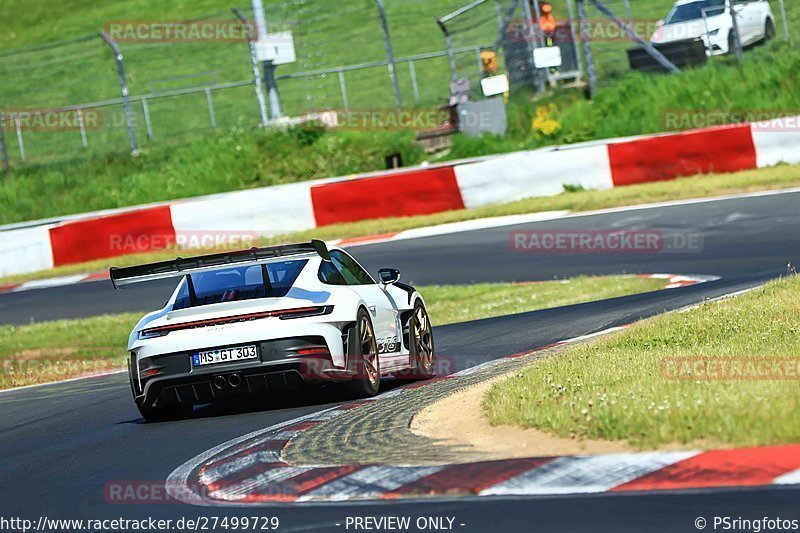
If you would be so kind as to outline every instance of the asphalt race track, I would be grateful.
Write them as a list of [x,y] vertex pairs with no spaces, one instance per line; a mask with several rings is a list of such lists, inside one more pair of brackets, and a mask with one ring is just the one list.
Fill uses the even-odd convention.
[[[797,518],[800,490],[767,488],[644,494],[517,498],[462,498],[457,500],[409,501],[374,504],[285,505],[259,509],[205,508],[176,504],[152,505],[107,505],[102,488],[111,480],[162,483],[173,470],[188,459],[231,438],[329,407],[342,400],[328,391],[310,391],[227,412],[211,406],[197,410],[191,420],[145,425],[132,403],[124,374],[0,393],[0,499],[4,515],[35,519],[45,511],[48,518],[164,518],[263,515],[279,516],[282,531],[341,530],[347,516],[454,516],[456,531],[649,531],[695,531],[695,518],[715,515],[754,518],[765,516]],[[787,265],[800,263],[800,193],[786,193],[617,212],[358,247],[353,253],[371,270],[385,266],[400,267],[406,281],[420,284],[551,279],[586,274],[657,273],[717,275],[720,280],[682,288],[436,328],[437,353],[454,357],[459,369],[488,360],[626,323],[756,285],[786,273]],[[0,295],[0,323],[17,323],[160,307],[171,289],[164,285],[115,293],[105,281],[80,285]],[[657,253],[535,254],[511,250],[509,234],[513,230],[645,230],[700,234],[703,246],[687,250],[663,250]]]
[[[723,277],[721,284],[754,283],[785,273],[788,261],[798,261],[800,191],[642,209],[633,209],[431,237],[360,246],[353,250],[359,260],[373,272],[382,267],[395,266],[403,271],[403,281],[416,284],[444,284],[497,281],[529,281],[589,275],[629,273],[666,273],[715,275]],[[109,281],[0,294],[0,324],[25,324],[31,322],[130,311],[148,311],[162,307],[176,284],[168,280],[139,286],[132,290],[114,291]],[[665,234],[698,235],[702,245],[683,253],[679,250],[666,250],[662,253],[538,254],[511,250],[510,233],[519,230],[654,230]]]

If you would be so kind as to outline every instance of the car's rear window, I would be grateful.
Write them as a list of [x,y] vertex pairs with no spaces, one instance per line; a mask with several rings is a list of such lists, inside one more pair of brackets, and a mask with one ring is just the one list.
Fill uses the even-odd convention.
[[284,297],[289,292],[308,260],[295,260],[280,262],[273,262],[265,264],[269,279],[269,284],[264,282],[263,266],[259,264],[190,275],[195,294],[194,302],[191,297],[187,280],[183,281],[173,309],[177,310],[225,302],[249,300],[270,297]]
[[699,1],[675,6],[668,16],[665,22],[667,24],[674,24],[703,18],[703,11],[704,9],[707,17],[714,16],[724,13],[725,0],[701,0]]

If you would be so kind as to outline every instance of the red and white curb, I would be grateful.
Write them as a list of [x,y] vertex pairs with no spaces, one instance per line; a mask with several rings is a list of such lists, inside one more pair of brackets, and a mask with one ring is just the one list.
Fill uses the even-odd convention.
[[[800,162],[799,133],[771,130],[760,123],[746,124],[560,146],[447,163],[244,190],[48,220],[0,227],[0,275],[13,275],[144,251],[166,249],[173,243],[190,242],[199,237],[247,233],[264,236],[292,233],[336,224],[391,217],[405,217],[468,209],[527,198],[561,194],[567,185],[603,189],[716,172],[732,172]],[[213,211],[213,221],[206,214]]]
[[[343,465],[291,465],[283,459],[282,452],[291,439],[306,430],[369,403],[438,381],[458,378],[522,355],[518,354],[495,360],[429,381],[390,391],[374,398],[353,402],[295,419],[228,441],[184,463],[169,476],[165,486],[171,497],[184,503],[205,506],[242,506],[308,502],[372,501],[426,497],[560,495],[617,492],[730,488],[737,487],[800,485],[800,445],[775,446],[705,451],[682,451],[526,458],[424,466],[365,464]],[[579,342],[629,327],[626,325],[563,341],[536,350]]]
[[713,281],[717,281],[722,278],[715,276],[693,275],[660,274],[643,274],[639,276],[641,277],[649,279],[660,279],[667,280],[667,284],[666,289],[679,288]]
[[540,457],[427,466],[385,465],[293,466],[282,460],[281,452],[291,438],[303,431],[366,403],[362,402],[342,406],[281,424],[226,443],[186,463],[170,475],[166,485],[170,496],[185,503],[204,506],[227,505],[253,505],[286,502],[321,502],[386,500],[404,497],[431,497],[582,494],[612,492],[676,490],[800,484],[800,445],[776,446],[723,450],[634,453],[588,456]]

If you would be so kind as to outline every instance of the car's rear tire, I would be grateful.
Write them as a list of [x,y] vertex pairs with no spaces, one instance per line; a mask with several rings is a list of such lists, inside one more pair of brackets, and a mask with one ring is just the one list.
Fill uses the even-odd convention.
[[398,379],[411,380],[423,380],[432,378],[435,374],[435,350],[432,329],[427,311],[423,303],[417,299],[411,318],[409,320],[409,346],[412,368],[398,375]]
[[192,411],[191,406],[187,406],[182,404],[173,404],[166,406],[156,406],[141,404],[137,402],[137,407],[142,417],[148,422],[159,422],[182,419]]
[[353,354],[348,354],[348,364],[354,376],[350,381],[345,384],[346,391],[354,397],[372,397],[379,393],[381,373],[377,341],[371,319],[368,312],[362,308],[358,313],[354,330],[357,336],[357,352]]

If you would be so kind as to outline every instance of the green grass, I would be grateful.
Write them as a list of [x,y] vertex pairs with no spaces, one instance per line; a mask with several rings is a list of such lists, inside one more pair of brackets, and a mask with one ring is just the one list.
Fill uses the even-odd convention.
[[[441,224],[491,217],[559,210],[564,210],[576,212],[638,204],[794,187],[800,186],[800,165],[783,165],[771,168],[728,174],[720,174],[683,178],[677,180],[635,185],[603,191],[585,190],[565,193],[552,197],[532,198],[510,203],[495,205],[469,210],[458,210],[423,216],[391,218],[333,225],[308,231],[278,236],[261,242],[264,246],[292,242],[301,242],[316,238],[327,240],[375,235]],[[59,267],[54,269],[0,278],[0,283],[13,283],[30,280],[50,278],[56,276],[105,271],[111,266],[128,266],[154,261],[174,259],[177,250],[164,250]],[[181,255],[201,254],[210,250],[181,250]]]
[[[83,152],[78,131],[24,131],[28,164],[20,163],[15,132],[7,123],[6,136],[15,176],[0,186],[0,223],[128,205],[279,182],[378,169],[387,152],[403,151],[407,165],[419,162],[423,156],[408,145],[413,135],[378,135],[374,132],[330,133],[311,145],[253,131],[258,113],[251,86],[215,92],[213,96],[218,128],[211,130],[204,93],[149,101],[155,139],[147,140],[142,104],[134,101],[133,110],[139,144],[148,154],[131,162],[122,106],[104,108],[101,129],[88,132],[89,151]],[[509,137],[455,137],[453,149],[444,158],[463,157],[615,136],[662,131],[664,110],[791,110],[800,107],[800,93],[795,90],[800,70],[800,51],[777,41],[747,52],[741,67],[730,58],[713,58],[707,67],[688,70],[680,76],[604,73],[624,65],[626,42],[594,42],[603,87],[593,103],[583,101],[578,91],[562,91],[534,102],[523,91],[512,95]],[[97,37],[56,50],[45,50],[0,57],[0,92],[3,110],[51,109],[70,104],[117,98],[119,90],[112,54]],[[54,34],[65,40],[94,32],[110,20],[183,20],[211,13],[218,19],[230,19],[230,3],[219,0],[160,2],[152,0],[36,2],[9,0],[0,5],[0,51],[48,43]],[[280,74],[379,60],[385,56],[374,4],[371,0],[340,0],[334,10],[320,0],[303,3],[267,1],[268,12],[277,29],[293,26],[300,60],[279,68]],[[161,45],[122,43],[130,90],[133,96],[195,84],[250,79],[251,73],[245,44],[215,42]],[[407,0],[386,2],[397,56],[440,50],[445,46],[433,18],[464,4],[463,0]],[[295,116],[305,111],[343,107],[337,75],[280,81],[286,113]],[[399,67],[401,91],[408,107],[438,106],[449,93],[447,59],[441,58],[416,63],[421,99],[414,101],[407,65]],[[384,67],[346,74],[352,109],[390,108],[393,104],[392,90]],[[555,102],[553,117],[560,129],[550,134],[530,130],[536,108]],[[672,0],[652,0],[635,4],[635,18],[653,20],[666,14]],[[493,39],[494,23],[486,23],[486,28],[467,33],[457,44],[481,44]],[[788,5],[792,31],[800,31],[800,5]],[[31,201],[28,193],[50,190],[53,201]],[[475,58],[469,53],[458,60],[474,76]],[[330,146],[356,145],[349,155],[326,151]],[[564,2],[555,2],[556,13],[565,16]]]
[[[55,39],[89,38],[52,50],[36,50],[14,55],[0,54],[0,93],[4,110],[46,109],[117,99],[120,89],[112,52],[94,33],[112,21],[176,21],[205,17],[221,21],[235,20],[229,8],[237,3],[220,0],[177,1],[135,0],[89,2],[82,0],[31,2],[24,0],[7,0],[0,5],[0,18],[5,22],[0,32],[0,49],[9,52],[18,47],[36,47]],[[386,56],[377,10],[373,0],[310,1],[266,0],[265,4],[271,31],[293,29],[299,61],[278,67],[278,76],[328,68],[385,60]],[[170,89],[253,80],[247,42],[221,41],[181,43],[121,43],[130,94],[135,97]],[[154,141],[147,140],[143,104],[134,100],[133,110],[138,140],[144,149],[178,144],[241,127],[251,128],[260,121],[253,86],[214,91],[213,98],[218,130],[212,132],[205,93],[149,100]],[[89,153],[83,153],[78,131],[25,131],[26,152],[31,161],[60,160],[71,153],[80,158],[126,149],[128,141],[122,105],[103,107],[103,128],[88,132]],[[464,4],[459,0],[405,0],[386,3],[397,57],[444,50],[445,41],[434,19]],[[279,79],[283,111],[290,116],[321,109],[342,109],[344,105],[338,75]],[[407,106],[436,106],[449,96],[447,57],[441,57],[415,63],[420,99],[415,102],[408,65],[403,64],[397,69],[402,95]],[[392,86],[385,66],[346,73],[349,105],[356,110],[394,105]],[[497,24],[491,23],[474,35],[474,45],[493,41]],[[6,131],[12,159],[18,160],[16,137],[13,131]],[[477,71],[474,53],[468,56],[473,71]],[[238,4],[247,9],[249,0]]]
[[348,132],[319,135],[298,128],[280,132],[246,131],[239,129],[204,141],[193,142],[169,151],[159,150],[144,153],[132,159],[128,154],[110,154],[66,164],[21,168],[0,182],[0,224],[92,210],[154,202],[225,191],[245,189],[373,170],[382,167],[385,153],[400,152],[409,163],[420,162],[422,153],[410,144],[412,134],[399,132],[378,134],[369,136]]
[[[126,345],[129,333],[141,316],[138,312],[71,320],[52,321],[21,326],[0,326],[0,389],[52,381],[124,367],[127,358]],[[494,284],[421,287],[433,323],[437,325],[533,310],[662,289],[666,282],[630,276],[610,277],[583,277],[564,282],[547,282],[523,285],[517,284]]]
[[440,286],[425,287],[422,291],[432,320],[435,325],[447,324],[569,305],[576,303],[619,297],[632,294],[663,289],[665,285],[664,280],[650,279],[633,276],[613,276],[609,277],[581,277],[558,281],[539,282],[528,284],[487,283],[470,285]]
[[126,344],[131,330],[142,314],[124,314],[100,316],[87,319],[55,321],[21,326],[0,326],[0,389],[53,381],[125,367],[127,357]]
[[[565,437],[628,441],[639,448],[652,448],[673,443],[719,446],[769,445],[800,442],[800,388],[798,384],[799,301],[800,277],[792,276],[737,298],[706,304],[687,312],[670,314],[641,323],[620,334],[573,348],[552,358],[534,364],[520,374],[494,385],[483,401],[491,423],[537,428]],[[680,358],[732,359],[741,368],[771,358],[784,358],[786,380],[724,379],[696,379],[702,375],[681,370]]]
[[[0,224],[199,195],[381,169],[385,154],[400,152],[408,166],[420,163],[427,156],[411,144],[414,136],[411,132],[341,131],[320,132],[312,129],[264,132],[242,125],[173,148],[155,147],[134,158],[124,151],[68,161],[18,166],[0,184]],[[664,110],[788,110],[800,108],[800,91],[793,90],[800,82],[800,51],[776,43],[748,52],[749,59],[740,68],[726,60],[716,61],[706,67],[685,72],[682,76],[647,76],[632,73],[613,87],[600,90],[594,102],[586,102],[574,92],[565,92],[534,102],[525,93],[517,93],[509,105],[510,125],[509,136],[474,138],[456,135],[452,149],[435,160],[441,160],[540,147],[545,145],[662,131]],[[549,118],[559,127],[548,135],[531,127],[536,110],[552,103],[555,107]]]

